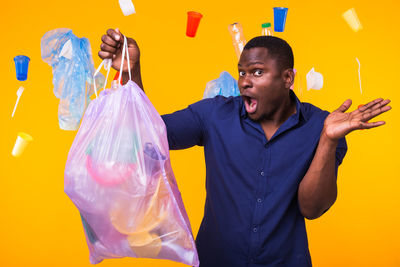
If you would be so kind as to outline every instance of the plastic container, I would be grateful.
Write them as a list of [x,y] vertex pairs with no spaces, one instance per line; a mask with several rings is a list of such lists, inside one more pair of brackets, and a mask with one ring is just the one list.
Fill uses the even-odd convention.
[[201,13],[196,12],[192,11],[190,11],[186,13],[188,14],[187,22],[186,35],[189,37],[195,37],[200,21],[202,17],[203,17]]
[[342,15],[344,19],[348,24],[354,32],[357,32],[363,28],[360,21],[354,8],[351,8],[342,14]]
[[21,131],[18,135],[13,149],[12,154],[14,157],[18,157],[21,156],[27,146],[33,139],[30,135],[22,132]]
[[23,81],[27,80],[28,68],[29,63],[30,59],[29,57],[23,55],[19,55],[15,57],[14,58],[15,65],[16,71],[16,76],[19,81]]
[[242,26],[239,22],[235,22],[235,23],[229,25],[228,29],[231,35],[234,48],[238,59],[239,59],[244,47],[246,43],[246,40],[243,34],[243,31]]
[[264,23],[260,26],[262,26],[262,35],[265,36],[273,36],[271,27],[271,23]]
[[135,13],[135,9],[133,4],[131,0],[119,0],[119,4],[122,11],[125,16],[127,16]]
[[283,32],[285,28],[286,19],[288,10],[288,8],[282,7],[275,7],[273,8],[274,14],[274,31],[277,32]]

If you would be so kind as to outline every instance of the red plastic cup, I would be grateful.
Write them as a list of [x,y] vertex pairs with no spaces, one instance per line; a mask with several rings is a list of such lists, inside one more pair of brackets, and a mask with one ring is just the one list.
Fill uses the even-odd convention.
[[195,37],[200,21],[203,16],[203,15],[197,12],[191,11],[190,11],[186,14],[188,14],[187,27],[186,31],[186,35],[189,37]]

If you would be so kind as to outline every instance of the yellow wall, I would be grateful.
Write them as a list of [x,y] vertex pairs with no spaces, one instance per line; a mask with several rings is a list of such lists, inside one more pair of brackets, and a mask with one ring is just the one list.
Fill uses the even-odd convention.
[[[239,20],[243,25],[247,40],[261,33],[261,23],[272,19],[272,6],[288,6],[289,10],[285,32],[277,35],[284,38],[292,45],[295,56],[295,66],[300,72],[294,88],[300,99],[331,111],[335,109],[347,98],[353,99],[355,107],[379,96],[392,99],[393,110],[382,117],[388,124],[378,129],[353,133],[348,136],[349,151],[339,171],[339,196],[336,204],[320,219],[307,222],[311,254],[315,266],[400,266],[400,214],[399,203],[400,169],[398,133],[400,129],[399,110],[400,95],[398,86],[399,32],[398,12],[400,5],[399,0],[363,1],[359,0],[315,1],[210,1],[164,1],[134,0],[137,14],[124,17],[116,0],[78,1],[49,1],[2,1],[0,54],[1,92],[0,119],[1,125],[0,152],[0,266],[89,266],[88,253],[78,212],[63,191],[63,171],[68,152],[76,133],[59,130],[57,112],[59,100],[53,95],[51,67],[42,61],[40,54],[40,38],[49,30],[62,27],[71,28],[78,37],[90,38],[96,67],[101,62],[97,55],[101,36],[109,27],[119,27],[126,35],[136,38],[141,48],[143,81],[147,94],[160,113],[172,112],[201,99],[206,83],[217,77],[223,69],[237,77],[236,58],[227,25]],[[202,148],[194,148],[171,153],[173,167],[195,235],[202,219],[205,195],[204,184],[205,168]],[[106,260],[100,266],[184,266],[174,262],[127,258],[115,260]],[[15,77],[13,57],[19,53],[31,57],[27,82],[18,82]],[[10,155],[18,131],[25,131],[35,138],[20,159]],[[195,39],[185,37],[186,14],[191,9],[204,14]],[[312,66],[324,75],[324,88],[319,91],[306,91],[305,75]],[[342,12],[354,6],[365,29],[357,33],[352,32],[341,16]],[[20,85],[25,86],[15,117],[10,119],[16,98],[15,93]],[[360,95],[355,57],[360,58],[364,93]]]

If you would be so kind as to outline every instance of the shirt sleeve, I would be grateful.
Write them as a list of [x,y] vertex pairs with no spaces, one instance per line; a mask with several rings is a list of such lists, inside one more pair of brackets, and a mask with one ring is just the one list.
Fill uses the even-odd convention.
[[206,133],[204,120],[211,111],[213,107],[213,99],[205,99],[190,105],[184,109],[175,112],[171,114],[162,115],[161,117],[166,125],[169,147],[172,150],[185,149],[196,145],[203,146],[204,144],[205,133]]
[[339,165],[342,163],[343,159],[345,156],[347,152],[347,143],[345,137],[344,137],[340,139],[339,140],[336,150],[336,158],[335,171],[336,176],[337,174]]

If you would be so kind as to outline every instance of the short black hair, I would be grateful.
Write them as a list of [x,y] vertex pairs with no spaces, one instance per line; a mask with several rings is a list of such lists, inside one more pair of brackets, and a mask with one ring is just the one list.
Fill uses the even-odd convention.
[[277,60],[278,67],[280,68],[280,71],[290,68],[294,68],[294,59],[292,50],[289,44],[284,40],[280,38],[272,36],[259,36],[252,39],[245,45],[244,50],[247,50],[253,48],[259,47],[263,47],[267,49],[269,54],[273,59]]

